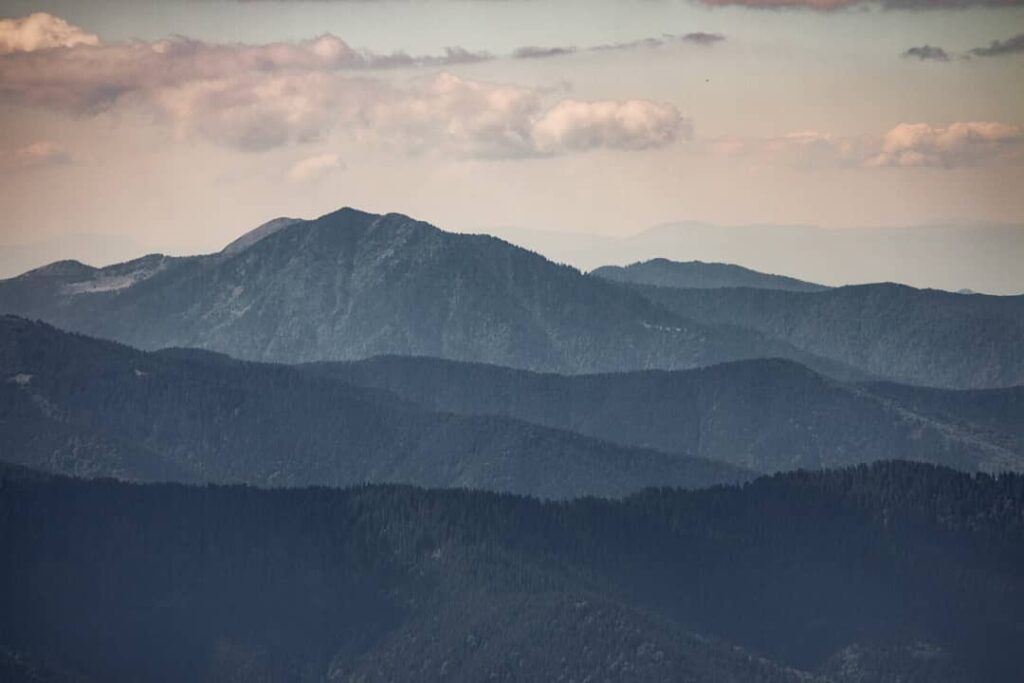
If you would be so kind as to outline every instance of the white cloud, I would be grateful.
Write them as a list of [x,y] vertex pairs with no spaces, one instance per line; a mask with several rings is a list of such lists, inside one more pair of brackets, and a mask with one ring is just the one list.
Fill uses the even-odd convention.
[[716,152],[729,156],[739,156],[758,157],[775,164],[799,167],[813,167],[827,165],[856,165],[862,162],[865,152],[866,143],[863,139],[838,136],[825,131],[811,130],[801,130],[770,137],[754,138],[724,137],[709,141],[709,147]]
[[597,148],[624,149],[636,150],[662,146],[670,143],[680,136],[689,137],[692,128],[673,105],[642,100],[585,102],[573,100],[563,100],[544,113],[532,126],[531,134],[536,151],[543,153],[556,153]]
[[382,135],[416,153],[445,150],[461,156],[482,157],[521,157],[554,155],[602,148],[636,150],[662,146],[688,134],[689,124],[673,105],[638,100],[593,102],[562,100],[548,107],[546,103],[548,93],[535,89],[463,79],[446,72],[402,92],[394,93],[371,109],[371,135]]
[[961,9],[969,7],[1003,7],[1024,5],[1024,0],[697,0],[703,4],[711,6],[739,6],[757,9],[777,10],[782,9],[804,9],[829,12],[855,8],[878,7],[889,9],[923,10]]
[[38,12],[22,18],[8,19],[0,19],[0,54],[19,52],[30,52],[61,47],[70,47],[78,45],[98,45],[100,42],[98,37],[58,17],[42,12]]
[[320,180],[343,167],[338,155],[334,153],[325,153],[302,159],[294,163],[287,172],[287,178],[289,182],[296,184],[315,182]]
[[768,138],[721,138],[709,142],[712,149],[725,155],[758,157],[774,163],[809,166],[822,165],[839,165],[873,167],[934,167],[949,168],[996,163],[1017,157],[1024,148],[1024,127],[999,122],[957,122],[944,126],[935,126],[927,123],[901,124],[877,137],[865,136],[855,137],[841,136],[819,131],[801,131]]
[[1019,151],[1024,138],[1024,127],[1004,123],[975,121],[971,122],[956,122],[944,127],[933,126],[927,123],[901,124],[888,131],[883,137],[880,150],[865,162],[870,166],[889,166],[908,167],[912,166],[953,167],[977,164],[999,158],[1012,151]]
[[[219,45],[183,38],[102,45],[84,43],[62,49],[0,54],[0,101],[49,108],[85,116],[117,107],[135,108],[172,127],[180,136],[200,138],[220,145],[252,151],[317,140],[339,129],[366,143],[392,146],[410,154],[439,153],[482,158],[553,155],[602,148],[634,150],[664,145],[689,132],[688,124],[673,106],[641,100],[591,102],[551,101],[553,93],[541,89],[465,79],[446,73],[399,84],[380,78],[370,78],[366,69],[387,64],[417,62],[401,53],[379,56],[354,50],[338,37],[324,35],[307,41],[261,45]],[[478,56],[453,47],[433,63],[473,61]]]

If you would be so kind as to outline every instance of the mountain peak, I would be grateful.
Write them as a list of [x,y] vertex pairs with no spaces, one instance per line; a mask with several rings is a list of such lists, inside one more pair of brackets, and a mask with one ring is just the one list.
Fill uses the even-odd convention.
[[242,252],[263,239],[281,230],[297,223],[302,222],[302,219],[286,217],[278,217],[264,223],[250,231],[245,233],[230,243],[222,249],[221,253],[227,255],[233,255]]
[[603,266],[592,271],[593,275],[615,281],[635,284],[690,289],[711,289],[741,287],[795,291],[821,291],[827,287],[787,277],[755,271],[735,264],[695,261],[674,261],[663,258],[655,258],[623,266]]

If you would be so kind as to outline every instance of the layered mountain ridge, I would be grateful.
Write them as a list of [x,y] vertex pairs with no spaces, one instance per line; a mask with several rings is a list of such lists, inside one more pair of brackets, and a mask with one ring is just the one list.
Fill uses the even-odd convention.
[[793,291],[822,291],[828,287],[784,276],[763,273],[732,264],[695,261],[679,262],[661,258],[656,258],[623,266],[602,266],[591,271],[591,275],[618,282],[645,285],[692,289],[712,289],[736,287],[747,287]]
[[423,355],[540,370],[575,373],[653,368],[682,369],[745,358],[784,357],[841,378],[868,378],[874,374],[828,357],[826,347],[814,353],[750,327],[700,320],[682,315],[630,288],[551,263],[540,256],[488,236],[451,234],[399,214],[375,215],[346,208],[312,221],[282,221],[244,246],[208,256],[177,258],[152,256],[100,270],[65,262],[0,282],[0,311],[41,319],[66,329],[117,340],[145,350],[174,346],[207,348],[245,359],[286,362],[359,359],[382,354]]
[[502,416],[465,416],[423,408],[383,391],[358,387],[284,366],[243,362],[207,352],[180,350],[144,353],[115,343],[64,333],[43,324],[0,316],[0,445],[4,461],[57,473],[145,481],[244,483],[263,486],[349,485],[367,482],[413,483],[424,486],[478,488],[556,498],[586,495],[619,496],[656,484],[696,487],[748,479],[750,473],[731,465],[653,449],[626,446]]

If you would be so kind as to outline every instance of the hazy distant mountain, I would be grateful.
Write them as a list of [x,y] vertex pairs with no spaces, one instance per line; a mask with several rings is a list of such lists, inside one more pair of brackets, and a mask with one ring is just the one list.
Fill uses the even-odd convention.
[[878,282],[898,282],[913,286],[957,291],[964,288],[992,294],[1014,295],[1024,293],[1024,224],[973,224],[875,228],[830,229],[806,225],[763,225],[729,226],[687,221],[667,224],[622,237],[495,227],[488,231],[558,261],[589,270],[606,264],[621,265],[654,258],[739,264],[761,272],[782,273],[804,280],[832,286]]
[[467,364],[426,358],[384,357],[351,363],[325,363],[306,367],[310,373],[335,377],[354,384],[386,390],[434,410],[470,414],[502,415],[624,444],[692,454],[764,472],[801,468],[822,468],[895,458],[944,464],[966,470],[1024,470],[1024,388],[963,392],[931,390],[895,385],[856,386],[828,379],[792,362],[780,360],[750,360],[687,371],[655,371],[577,376],[542,374],[480,364]]
[[289,362],[358,359],[380,354],[424,355],[565,372],[579,372],[653,367],[688,368],[721,361],[770,355],[795,359],[824,371],[856,376],[856,371],[796,350],[756,332],[701,324],[681,318],[628,289],[552,262],[489,236],[455,235],[397,214],[381,216],[344,209],[315,220],[280,227],[240,251],[190,258],[150,257],[100,270],[72,262],[58,263],[0,283],[0,310],[146,349],[174,346],[207,348],[245,359]]
[[827,288],[820,285],[778,275],[765,274],[735,265],[720,263],[706,263],[699,261],[677,262],[662,258],[657,258],[624,266],[603,266],[591,271],[593,275],[617,282],[668,287],[707,289],[730,287],[747,287],[796,291],[819,291]]
[[863,371],[903,382],[953,388],[981,388],[1024,384],[1024,296],[1004,297],[957,294],[933,290],[918,290],[893,283],[844,287],[810,293],[760,289],[681,289],[637,287],[648,299],[681,315],[710,325],[725,324],[746,328],[786,342],[809,353],[825,356]]
[[451,234],[401,215],[375,215],[344,209],[318,219],[281,226],[240,251],[179,259],[156,255],[99,270],[74,262],[60,262],[0,283],[0,310],[146,349],[174,346],[205,348],[252,360],[291,362],[360,359],[383,354],[420,355],[546,371],[577,373],[646,369],[686,369],[727,361],[764,357],[787,358],[839,378],[872,378],[959,388],[1024,384],[1024,297],[961,295],[889,285],[859,286],[812,292],[753,289],[676,289],[614,283],[550,261],[489,236]]
[[748,475],[733,466],[675,454],[624,446],[499,416],[460,416],[424,410],[384,392],[358,388],[330,378],[311,376],[290,367],[239,362],[216,354],[184,350],[144,353],[116,344],[61,332],[48,326],[10,317],[0,318],[0,460],[60,473],[149,481],[238,482],[267,486],[346,485],[364,482],[400,482],[439,487],[471,487],[557,498],[580,495],[620,495],[652,485],[698,486],[742,480]]
[[241,487],[138,486],[106,481],[0,477],[0,527],[5,553],[0,572],[0,670],[8,681],[401,681],[712,681],[726,683],[922,683],[1017,682],[1024,634],[1024,481],[1020,476],[974,477],[924,465],[885,463],[843,471],[779,475],[746,485],[695,492],[651,491],[618,502],[589,499],[556,504],[479,492],[418,490],[392,486],[264,491]]

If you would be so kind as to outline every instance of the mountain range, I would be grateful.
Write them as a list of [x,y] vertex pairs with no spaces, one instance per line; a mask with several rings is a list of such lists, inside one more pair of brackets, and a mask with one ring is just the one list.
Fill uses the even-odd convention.
[[495,366],[413,357],[380,357],[357,362],[289,366],[238,361],[214,352],[180,349],[144,352],[9,316],[0,318],[0,439],[7,461],[50,472],[141,481],[234,482],[270,486],[396,482],[442,487],[470,487],[558,498],[580,495],[623,495],[654,484],[693,487],[746,480],[754,473],[840,466],[896,458],[944,464],[966,471],[1024,471],[1024,389],[957,392],[884,384],[847,384],[828,378],[790,361],[767,359],[735,362],[692,371],[650,371],[579,376],[536,373]]
[[487,231],[513,243],[544,254],[547,258],[590,270],[609,264],[620,265],[660,258],[738,264],[761,272],[782,273],[807,281],[833,286],[893,281],[918,287],[958,291],[965,289],[1000,295],[1024,294],[1024,274],[1018,266],[1024,259],[1024,224],[970,223],[910,226],[830,228],[796,224],[723,225],[696,221],[684,221],[663,224],[625,236],[498,227],[500,223]]
[[64,260],[0,282],[0,680],[15,683],[117,681],[712,681],[726,683],[1008,683],[1019,679],[1024,599],[1024,297],[955,294],[886,283],[833,288],[722,263],[648,261],[584,273],[490,236],[452,234],[402,215],[342,209],[312,221],[275,218],[212,254],[186,257],[150,256],[102,268]]
[[753,288],[689,289],[658,287],[638,287],[648,299],[682,316],[713,325],[734,325],[792,345],[810,354],[820,354],[869,374],[901,382],[951,388],[977,388],[1020,385],[1024,383],[1024,296],[985,296],[916,289],[897,284],[885,283],[835,288],[818,292],[796,292]]
[[686,369],[727,361],[768,357],[786,358],[840,379],[879,379],[952,388],[978,388],[1024,384],[1024,359],[1019,342],[1024,325],[1024,297],[971,296],[882,285],[799,292],[751,288],[687,289],[630,285],[586,275],[489,236],[451,234],[399,214],[375,215],[344,208],[313,221],[281,220],[216,255],[176,258],[155,255],[99,270],[76,262],[60,262],[0,283],[0,311],[44,320],[56,326],[149,349],[173,346],[205,348],[249,360],[295,362],[360,359],[382,354],[419,355],[561,373],[585,373],[648,369]]
[[1016,474],[993,478],[911,463],[884,463],[847,470],[779,475],[746,485],[695,492],[653,490],[619,501],[589,499],[547,504],[510,495],[375,485],[342,491],[319,488],[263,491],[245,487],[154,485],[63,479],[0,467],[0,532],[5,550],[0,569],[0,672],[6,681],[295,681],[494,680],[721,681],[727,683],[1008,683],[1019,680],[1019,644],[1024,638],[1024,480]]

